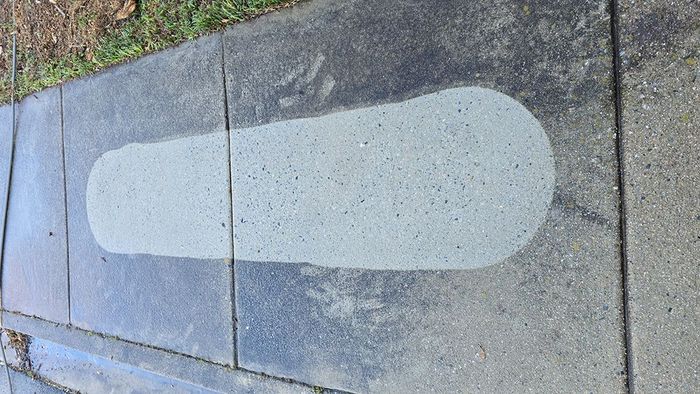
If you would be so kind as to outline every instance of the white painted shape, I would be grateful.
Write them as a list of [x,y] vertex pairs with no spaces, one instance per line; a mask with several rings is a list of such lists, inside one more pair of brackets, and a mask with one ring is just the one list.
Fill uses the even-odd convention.
[[400,102],[334,113],[314,118],[297,119],[232,131],[232,168],[234,191],[234,236],[236,259],[254,261],[303,262],[322,266],[401,270],[432,269],[471,269],[495,264],[512,255],[530,241],[545,218],[551,202],[555,181],[554,159],[547,135],[535,117],[516,100],[493,90],[474,87],[465,87],[445,90]]
[[[551,202],[555,181],[554,159],[547,135],[532,114],[517,101],[493,90],[469,87],[445,90],[400,102],[346,111],[305,119],[297,119],[232,131],[232,169],[234,188],[234,228],[237,260],[309,263],[321,266],[403,270],[468,269],[493,265],[511,256],[530,241],[545,218]],[[101,155],[91,170],[86,193],[89,224],[98,243],[109,252],[131,254],[135,253],[196,258],[228,258],[232,256],[226,133],[220,132],[149,144],[131,144]]]
[[134,254],[146,254],[207,259],[232,258],[232,245],[230,225],[230,197],[228,163],[228,145],[226,132],[217,132],[204,135],[148,144],[130,144],[116,150],[106,152],[94,164],[89,176],[86,194],[88,221],[97,242],[106,250],[113,253]]

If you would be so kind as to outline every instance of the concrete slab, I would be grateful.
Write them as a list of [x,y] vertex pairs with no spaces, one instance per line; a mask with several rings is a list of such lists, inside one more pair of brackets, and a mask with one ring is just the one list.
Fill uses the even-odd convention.
[[[231,293],[231,260],[225,257],[198,259],[176,256],[155,256],[152,249],[114,249],[99,245],[89,217],[87,192],[90,174],[100,157],[112,150],[178,138],[218,132],[225,135],[224,89],[221,62],[221,36],[216,34],[64,86],[64,113],[70,261],[71,322],[79,327],[225,364],[233,364],[233,339]],[[185,173],[179,178],[162,177],[159,190],[154,189],[150,199],[157,205],[162,201],[178,200],[184,207],[197,211],[202,204],[223,202],[224,209],[213,218],[216,229],[210,233],[219,245],[231,239],[228,167],[228,142],[225,138],[201,152],[178,152],[179,157],[206,156],[213,165],[210,172],[176,196],[167,195],[168,184],[194,178]],[[104,207],[113,213],[115,221],[126,220],[143,221],[145,229],[150,218],[145,211],[142,216],[126,217],[118,202],[129,204],[131,199],[108,200],[115,204]],[[177,234],[191,224],[182,218],[157,224],[159,232]],[[138,176],[119,178],[132,168],[126,164],[113,170],[114,179],[131,179],[133,192],[142,180]],[[143,242],[157,244],[159,236],[140,233]],[[97,187],[92,193],[109,193],[110,189]],[[111,230],[125,232],[133,228],[116,226]]]
[[[10,105],[0,106],[0,211],[1,209],[0,217],[6,214],[6,208],[7,198],[6,198],[8,175],[10,163],[10,158],[12,146],[11,142],[13,137],[12,134],[12,109]],[[0,222],[0,240],[4,235],[4,226]],[[2,296],[0,293],[0,305],[2,300]]]
[[29,356],[38,364],[33,368],[39,376],[79,392],[121,392],[128,393],[151,392],[191,393],[199,393],[208,392],[204,388],[181,382],[124,364],[66,347],[38,338],[33,338],[29,346]]
[[[8,364],[15,368],[32,374],[36,377],[70,389],[76,392],[126,392],[130,393],[145,392],[172,392],[176,393],[195,392],[204,392],[204,388],[164,376],[104,357],[74,349],[42,338],[26,336],[27,346],[21,360],[16,351],[9,343],[7,337],[4,332],[1,339],[7,355]],[[54,330],[60,330],[54,325]],[[13,386],[15,392],[19,391]]]
[[10,374],[12,381],[12,393],[10,390],[6,375],[3,370],[3,377],[0,381],[0,393],[6,394],[17,393],[48,394],[64,393],[65,391],[50,385],[40,380],[31,377],[21,372],[20,372],[11,369]]
[[231,206],[228,183],[229,173],[228,166],[222,163],[221,157],[227,155],[228,137],[224,131],[202,135],[175,139],[158,143],[132,144],[105,153],[93,165],[88,180],[86,194],[87,214],[91,230],[100,246],[113,253],[134,254],[138,253],[179,257],[193,257],[205,259],[223,259],[232,257],[232,244],[230,228]]
[[[310,2],[230,28],[224,36],[228,101],[232,132],[236,301],[238,314],[238,360],[244,368],[333,388],[357,391],[588,391],[617,392],[625,390],[614,121],[611,87],[611,50],[607,1],[489,2],[430,1],[391,3],[358,0],[342,2]],[[333,180],[349,180],[366,175],[336,158],[364,159],[342,154],[342,147],[356,135],[373,134],[381,144],[372,152],[389,155],[397,151],[378,127],[357,128],[333,121],[311,141],[305,118],[339,116],[347,111],[389,106],[448,89],[477,86],[499,92],[520,102],[538,120],[550,141],[554,159],[555,183],[551,205],[531,240],[486,268],[454,270],[429,269],[434,260],[396,264],[377,259],[374,269],[351,268],[352,262],[337,264],[292,255],[303,245],[301,239],[273,245],[280,262],[254,258],[260,239],[284,240],[285,229],[320,234],[338,223],[322,205],[323,216],[309,223],[314,204],[291,195],[296,192],[332,203],[357,194],[343,183],[333,190],[325,180],[304,181],[305,188],[289,187],[295,168],[315,169]],[[440,141],[422,135],[404,154],[419,157]],[[332,228],[339,250],[363,250],[364,244]],[[426,171],[416,184],[439,183],[435,171]],[[397,258],[418,255],[405,249],[389,249]],[[462,194],[445,186],[449,200],[460,201]],[[307,256],[329,258],[321,249],[309,248]],[[263,196],[269,207],[255,208],[256,199],[244,196]],[[369,228],[374,218],[368,214],[355,224]],[[459,168],[464,154],[443,168]],[[247,221],[273,224],[245,229]],[[419,125],[406,113],[407,130]],[[515,128],[503,137],[515,139],[522,129]],[[445,226],[434,222],[434,231],[445,232]],[[423,270],[401,271],[414,264]],[[429,208],[427,214],[433,216],[440,211]],[[486,232],[492,228],[478,219]],[[474,148],[481,155],[488,148]],[[495,116],[508,117],[504,110]]]
[[32,95],[21,102],[17,109],[17,130],[10,200],[8,209],[3,268],[3,308],[58,322],[69,323],[67,243],[62,135],[61,124],[61,93],[59,87]]
[[638,2],[626,0],[620,2],[623,118],[623,137],[627,223],[627,241],[629,312],[633,384],[637,392],[696,392],[700,386],[700,216],[700,58],[698,51],[700,44],[700,4],[695,1],[658,1]]
[[[138,392],[158,390],[170,392],[181,391],[195,392],[240,393],[270,392],[279,393],[311,393],[311,387],[203,361],[190,357],[98,335],[71,327],[54,324],[38,319],[5,312],[3,316],[8,327],[31,336],[33,345],[29,349],[34,372],[73,389],[82,389],[87,392],[122,391],[129,390]],[[13,351],[8,351],[8,356],[12,362]]]

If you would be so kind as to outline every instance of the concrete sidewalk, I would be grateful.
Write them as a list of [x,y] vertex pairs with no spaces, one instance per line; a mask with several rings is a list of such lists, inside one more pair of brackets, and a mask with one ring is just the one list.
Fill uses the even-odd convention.
[[[700,123],[698,3],[620,2],[620,47],[613,46],[609,2],[562,0],[551,2],[499,0],[491,3],[427,0],[395,3],[311,0],[185,44],[28,97],[19,104],[2,267],[2,325],[33,337],[27,350],[34,372],[65,387],[81,391],[278,392],[337,390],[356,392],[489,391],[692,392],[698,389],[698,299],[700,271]],[[0,159],[6,164],[10,149],[10,107],[0,108]]]

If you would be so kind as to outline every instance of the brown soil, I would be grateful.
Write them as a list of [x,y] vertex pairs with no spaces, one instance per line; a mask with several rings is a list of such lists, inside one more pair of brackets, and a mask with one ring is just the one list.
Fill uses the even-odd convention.
[[29,356],[29,346],[30,338],[25,334],[8,329],[3,329],[9,340],[9,346],[15,351],[16,357],[18,363],[16,367],[27,370],[31,369],[31,362]]
[[295,4],[299,0],[198,0],[194,1],[166,0],[1,0],[0,10],[0,105],[9,102],[11,97],[12,43],[12,32],[13,26],[11,5],[14,1],[17,20],[17,78],[14,92],[17,98],[66,81],[89,74],[98,70],[181,42],[206,33],[220,29],[229,24],[252,18],[270,11]]
[[[17,24],[17,39],[18,51],[33,56],[36,63],[44,63],[51,59],[61,58],[74,53],[89,53],[106,30],[118,23],[115,19],[115,14],[123,5],[123,0],[15,0]],[[12,23],[11,0],[4,0],[0,13],[0,33],[2,37],[0,44],[0,73],[9,73],[11,69],[12,47],[11,41]],[[22,64],[18,64],[18,70],[21,70]]]

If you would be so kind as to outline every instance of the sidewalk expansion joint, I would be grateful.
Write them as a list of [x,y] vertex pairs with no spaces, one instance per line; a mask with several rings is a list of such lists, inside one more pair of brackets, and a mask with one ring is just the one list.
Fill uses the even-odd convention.
[[231,157],[232,153],[231,140],[230,123],[228,105],[228,94],[226,76],[225,46],[224,42],[225,38],[223,33],[219,33],[221,45],[221,68],[223,83],[223,99],[225,123],[225,129],[227,134],[228,148],[228,171],[229,193],[228,192],[230,213],[229,220],[231,240],[231,262],[230,266],[231,270],[230,278],[231,304],[232,321],[231,322],[233,334],[233,363],[234,367],[238,367],[239,363],[238,357],[237,324],[238,323],[237,316],[235,282],[234,260],[235,252],[235,246],[233,240],[233,195],[232,174]]
[[70,263],[69,258],[70,254],[69,247],[70,249],[68,230],[68,219],[67,196],[67,176],[65,154],[65,144],[64,121],[64,104],[63,87],[61,84],[58,89],[60,97],[59,104],[61,138],[61,149],[63,172],[64,209],[65,219],[66,249],[67,294],[68,313],[68,322],[71,322],[71,299],[70,276]]
[[615,111],[616,147],[615,145],[618,168],[619,223],[619,236],[622,292],[621,296],[623,305],[622,316],[624,343],[624,364],[626,379],[626,388],[629,393],[634,393],[634,387],[630,321],[628,275],[627,244],[625,188],[624,149],[623,138],[622,102],[621,85],[621,62],[620,58],[621,48],[619,28],[619,5],[617,0],[610,0],[611,35],[613,50],[613,62],[612,66],[613,76],[613,92]]

